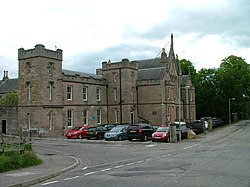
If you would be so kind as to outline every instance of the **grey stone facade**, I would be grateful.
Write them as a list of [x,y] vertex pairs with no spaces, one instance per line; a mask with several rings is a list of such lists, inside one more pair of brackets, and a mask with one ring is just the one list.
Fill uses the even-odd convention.
[[34,49],[25,50],[21,47],[18,51],[19,68],[18,81],[19,85],[18,90],[18,128],[26,127],[42,128],[51,135],[63,134],[63,132],[76,126],[85,125],[115,124],[126,123],[134,123],[144,121],[154,124],[164,124],[178,120],[190,122],[196,119],[195,104],[195,90],[191,82],[190,75],[182,75],[180,63],[173,49],[173,36],[171,36],[171,44],[168,56],[164,48],[160,58],[132,61],[123,58],[120,62],[103,62],[101,68],[96,70],[96,74],[92,74],[62,69],[63,57],[63,52],[60,48],[55,51],[47,49],[41,44],[36,45]]

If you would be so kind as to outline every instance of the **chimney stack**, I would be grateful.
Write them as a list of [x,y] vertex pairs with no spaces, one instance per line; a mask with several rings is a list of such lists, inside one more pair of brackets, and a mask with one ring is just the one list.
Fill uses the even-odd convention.
[[3,81],[5,81],[9,79],[8,75],[8,71],[4,71]]

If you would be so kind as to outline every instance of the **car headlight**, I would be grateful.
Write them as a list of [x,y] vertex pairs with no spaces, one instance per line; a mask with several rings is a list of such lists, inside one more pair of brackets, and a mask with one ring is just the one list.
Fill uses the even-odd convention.
[[164,135],[163,133],[163,137],[166,137],[167,136],[166,132]]
[[153,133],[152,136],[153,137],[156,135]]

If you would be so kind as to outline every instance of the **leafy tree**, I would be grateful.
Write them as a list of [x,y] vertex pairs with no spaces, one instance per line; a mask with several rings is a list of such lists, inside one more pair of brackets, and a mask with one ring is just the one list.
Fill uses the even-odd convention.
[[12,108],[15,107],[19,106],[18,105],[18,94],[13,92],[12,92],[10,93],[9,93],[4,97],[1,99],[0,100],[0,105],[1,105]]
[[[235,102],[232,105],[234,111],[241,112],[249,113],[248,109],[248,105],[250,94],[250,65],[245,62],[245,59],[232,55],[222,60],[222,62],[218,70],[218,79],[220,84],[219,86],[222,91],[221,94],[227,101],[231,98],[235,98]],[[224,113],[227,113],[226,106],[225,107]]]
[[196,74],[196,70],[192,63],[193,62],[188,61],[190,60],[182,59],[181,61],[180,59],[182,72],[183,75],[187,75],[190,74],[191,76],[192,82],[193,82],[197,73]]
[[215,69],[201,69],[197,74],[195,78],[194,83],[196,91],[196,103],[197,119],[208,116],[218,116],[218,113],[222,113],[220,112],[222,109],[221,102],[223,99],[220,94],[221,90],[218,86],[217,73],[217,69],[213,68]]

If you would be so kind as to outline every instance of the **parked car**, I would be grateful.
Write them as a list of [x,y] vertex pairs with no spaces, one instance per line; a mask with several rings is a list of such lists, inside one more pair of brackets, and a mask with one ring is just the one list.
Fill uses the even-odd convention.
[[65,135],[67,139],[68,137],[68,139],[71,138],[80,138],[78,139],[86,138],[86,134],[87,130],[92,126],[77,126],[79,127],[74,127],[74,128],[67,131]]
[[153,143],[155,141],[159,141],[170,142],[170,128],[168,127],[159,127],[152,135],[152,139]]
[[180,133],[183,140],[183,137],[187,137],[187,132],[188,130],[185,122],[175,122],[176,128],[176,132],[178,136],[177,135],[177,140],[179,137],[179,135]]
[[104,134],[108,131],[107,130],[105,127],[101,126],[96,126],[98,127],[92,127],[87,130],[86,137],[88,140],[92,138],[98,139],[102,139],[104,138]]
[[[196,120],[192,123],[191,123],[190,127],[195,134],[198,134],[203,133],[203,128],[202,121],[200,120]],[[208,129],[208,123],[209,122],[205,121],[205,128]]]
[[128,126],[127,133],[128,140],[131,141],[134,139],[141,139],[142,141],[146,141],[153,136],[152,135],[152,134],[154,131],[151,125],[143,123],[138,123],[140,124],[132,124]]
[[116,124],[108,124],[104,126],[107,130],[108,131],[109,131],[113,128],[117,126]]
[[160,127],[164,125],[161,124],[153,124],[152,127],[155,133],[155,131]]
[[127,139],[127,133],[126,131],[128,126],[121,125],[117,125],[119,126],[114,127],[109,131],[104,134],[104,138],[106,141],[109,140],[117,140],[119,141]]

